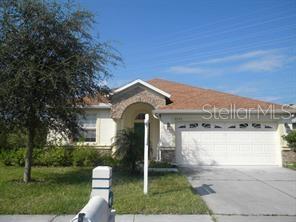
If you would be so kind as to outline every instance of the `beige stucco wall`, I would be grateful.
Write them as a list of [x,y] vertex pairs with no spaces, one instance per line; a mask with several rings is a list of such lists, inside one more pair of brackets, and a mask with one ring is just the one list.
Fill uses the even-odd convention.
[[[95,126],[96,132],[96,142],[89,142],[79,143],[81,144],[94,146],[101,149],[110,149],[112,144],[113,144],[115,135],[116,135],[116,122],[111,118],[111,114],[110,109],[105,108],[107,109],[97,108],[99,109],[86,109],[85,114],[86,116],[89,115],[95,116],[96,122]],[[48,141],[54,143],[58,145],[66,145],[70,144],[70,140],[67,137],[55,132],[51,131],[48,136]]]
[[[166,148],[175,148],[175,125],[176,121],[173,115],[161,115],[161,118],[159,118],[160,124],[160,134],[159,147]],[[169,122],[169,128],[168,125],[167,125]]]
[[113,144],[116,133],[116,123],[111,117],[111,113],[109,109],[107,110],[100,110],[97,114],[97,136],[96,134],[97,139],[96,144],[99,146],[110,146]]

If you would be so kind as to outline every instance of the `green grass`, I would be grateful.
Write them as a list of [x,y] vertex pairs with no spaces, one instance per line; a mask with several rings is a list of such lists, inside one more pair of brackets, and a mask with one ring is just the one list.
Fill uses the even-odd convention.
[[[21,181],[23,169],[18,167],[8,167],[0,166],[0,214],[73,214],[78,212],[87,202],[89,197],[91,186],[91,168],[55,167],[57,168],[33,168],[32,174],[34,179],[33,183],[25,184]],[[199,196],[195,194],[184,176],[178,173],[154,173],[149,175],[149,193],[147,196],[143,195],[143,187],[142,176],[131,176],[127,173],[114,171],[113,176],[114,208],[118,214],[136,214],[140,213],[149,214],[203,214],[208,213],[208,209],[205,204]]]
[[288,163],[284,166],[293,170],[296,170],[296,162],[292,162],[294,163]]

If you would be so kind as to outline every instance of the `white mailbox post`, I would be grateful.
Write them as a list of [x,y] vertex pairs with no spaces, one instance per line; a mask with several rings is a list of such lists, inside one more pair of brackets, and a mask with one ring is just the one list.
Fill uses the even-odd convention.
[[99,196],[104,198],[110,206],[112,203],[111,204],[112,198],[112,168],[107,166],[100,166],[95,168],[94,167],[92,174],[92,188],[91,197],[95,196]]
[[85,206],[70,222],[115,222],[115,212],[112,208],[113,197],[112,190],[112,168],[107,166],[100,166],[93,169],[92,176],[92,187],[91,196],[89,202]]

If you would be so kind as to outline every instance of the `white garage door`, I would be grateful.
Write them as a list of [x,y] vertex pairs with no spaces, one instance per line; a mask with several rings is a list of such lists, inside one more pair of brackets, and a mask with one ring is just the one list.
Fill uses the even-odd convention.
[[215,124],[211,123],[197,123],[187,123],[177,124],[177,140],[176,159],[178,164],[185,165],[277,165],[278,161],[277,157],[279,149],[279,143],[276,131],[276,124],[246,123],[219,123]]

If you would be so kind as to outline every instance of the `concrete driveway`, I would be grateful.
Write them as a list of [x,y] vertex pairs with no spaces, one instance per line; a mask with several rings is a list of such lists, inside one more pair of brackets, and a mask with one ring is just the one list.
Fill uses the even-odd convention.
[[294,221],[296,221],[296,172],[288,169],[277,167],[197,167],[195,168],[182,168],[185,174],[196,191],[200,194],[214,214],[220,219],[223,215],[274,216],[295,216]]

